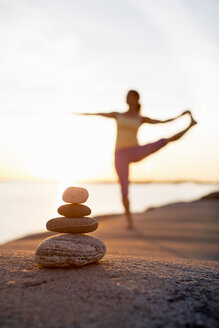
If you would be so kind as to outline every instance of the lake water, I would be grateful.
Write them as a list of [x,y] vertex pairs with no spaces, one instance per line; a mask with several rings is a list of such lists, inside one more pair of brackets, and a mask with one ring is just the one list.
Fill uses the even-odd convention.
[[[33,233],[46,230],[45,225],[48,219],[58,216],[56,209],[62,204],[61,195],[65,187],[57,182],[0,182],[0,221],[1,225],[0,236],[0,244],[30,233]],[[157,206],[176,201],[187,201],[194,200],[208,193],[219,189],[219,184],[198,184],[194,183],[164,184],[155,183],[151,184],[131,184],[130,193],[132,211],[142,211],[151,206]],[[93,215],[97,215],[113,213],[120,213],[123,211],[120,199],[120,192],[118,184],[84,184],[79,186],[86,187],[89,191],[90,196],[86,204],[91,207]]]

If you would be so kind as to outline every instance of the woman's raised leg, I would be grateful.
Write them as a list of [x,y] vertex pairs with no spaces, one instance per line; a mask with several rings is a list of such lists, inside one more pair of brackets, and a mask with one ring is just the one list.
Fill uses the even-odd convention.
[[135,149],[133,149],[133,152],[131,162],[136,162],[140,161],[150,155],[156,152],[162,148],[169,143],[180,139],[191,127],[197,124],[197,123],[193,118],[191,114],[190,115],[191,117],[191,121],[188,127],[182,131],[172,136],[173,137],[165,138],[161,139],[155,142],[140,146],[135,147]]
[[180,132],[174,135],[173,136],[166,139],[167,143],[168,143],[178,140],[192,127],[198,123],[193,119],[193,118],[191,114],[190,113],[191,119],[190,125],[187,128]]

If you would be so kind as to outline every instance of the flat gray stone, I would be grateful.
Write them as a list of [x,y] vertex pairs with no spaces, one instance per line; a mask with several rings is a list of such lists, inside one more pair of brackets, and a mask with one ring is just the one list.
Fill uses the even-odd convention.
[[63,233],[71,233],[75,234],[80,233],[86,233],[91,232],[96,230],[98,226],[98,222],[96,219],[87,217],[77,218],[58,217],[49,220],[46,225],[46,228],[51,231]]
[[44,267],[66,267],[83,266],[89,264],[97,262],[105,255],[106,249],[104,243],[100,240],[91,236],[82,235],[62,234],[64,235],[59,235],[45,239],[38,247],[35,254],[35,262],[40,265]]

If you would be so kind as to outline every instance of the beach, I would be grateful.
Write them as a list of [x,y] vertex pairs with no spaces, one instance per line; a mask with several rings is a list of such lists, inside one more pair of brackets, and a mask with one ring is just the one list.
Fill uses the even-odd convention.
[[97,264],[89,265],[81,268],[63,269],[53,269],[41,268],[34,263],[34,254],[37,246],[45,238],[54,234],[47,232],[27,236],[0,246],[1,260],[0,270],[1,284],[0,309],[0,327],[7,327],[187,327],[217,327],[219,318],[218,280],[219,266],[219,200],[201,200],[192,202],[180,202],[151,209],[134,215],[135,230],[125,230],[125,216],[115,214],[96,217],[99,221],[99,229],[91,234],[99,238],[106,244],[107,252],[104,258]]
[[219,27],[219,1],[148,0],[86,1],[30,1],[2,0],[0,4],[0,38],[1,42],[0,67],[0,321],[0,328],[219,328],[219,181],[218,122],[219,48],[217,31]]

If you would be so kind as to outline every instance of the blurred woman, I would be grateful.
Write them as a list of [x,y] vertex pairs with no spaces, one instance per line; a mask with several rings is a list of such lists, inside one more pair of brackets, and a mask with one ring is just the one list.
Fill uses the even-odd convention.
[[[98,115],[115,119],[117,124],[117,136],[115,150],[115,166],[121,188],[122,200],[127,218],[128,228],[132,228],[133,224],[130,209],[130,204],[128,195],[129,181],[129,167],[130,163],[137,162],[156,152],[168,144],[179,139],[193,126],[198,123],[193,118],[190,111],[186,111],[174,118],[163,120],[158,120],[143,116],[141,116],[141,112],[140,97],[138,92],[134,90],[130,90],[127,95],[126,100],[129,109],[123,113],[118,112],[85,114],[82,115]],[[168,138],[162,138],[157,141],[143,145],[138,145],[137,133],[140,126],[145,123],[151,124],[166,123],[174,120],[186,114],[190,115],[191,121],[188,127],[182,131]]]

